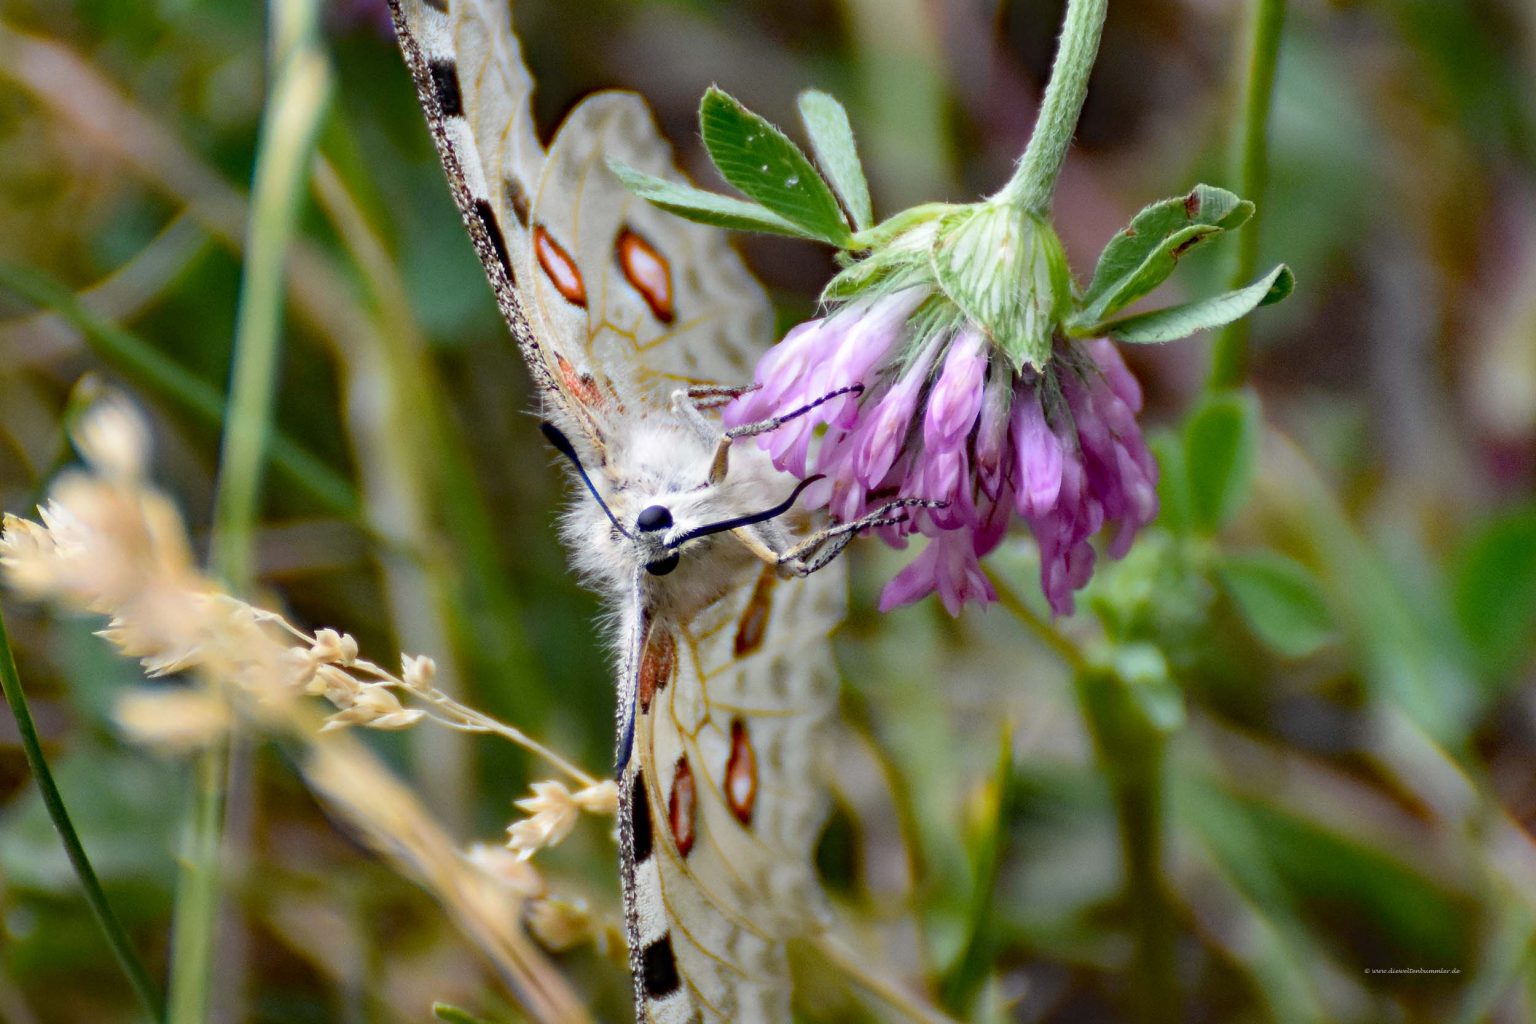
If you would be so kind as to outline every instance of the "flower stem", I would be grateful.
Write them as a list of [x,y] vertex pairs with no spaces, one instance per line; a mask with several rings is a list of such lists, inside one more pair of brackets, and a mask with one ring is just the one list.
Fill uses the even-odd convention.
[[162,1019],[161,996],[134,950],[131,940],[110,905],[71,820],[47,762],[19,678],[3,621],[0,616],[0,687],[15,719],[24,753],[32,774],[37,783],[44,806],[58,834],[87,901],[113,953],[148,1016],[155,1022]]
[[[1258,270],[1260,219],[1268,176],[1268,128],[1279,52],[1287,0],[1255,0],[1246,70],[1244,113],[1239,161],[1239,194],[1256,203],[1259,209],[1240,236],[1232,282],[1234,289],[1248,283]],[[1249,319],[1241,318],[1226,326],[1214,345],[1209,385],[1212,390],[1241,386],[1251,364]]]
[[1056,186],[1085,100],[1107,12],[1108,0],[1068,0],[1065,21],[1052,73],[1031,138],[1012,178],[997,197],[1029,214],[1042,217],[1049,213]]
[[1052,623],[1044,619],[1030,608],[1018,593],[1009,586],[995,573],[987,571],[987,577],[997,595],[1000,604],[1058,656],[1066,666],[1075,671],[1081,670],[1085,663],[1085,657],[1074,641]]

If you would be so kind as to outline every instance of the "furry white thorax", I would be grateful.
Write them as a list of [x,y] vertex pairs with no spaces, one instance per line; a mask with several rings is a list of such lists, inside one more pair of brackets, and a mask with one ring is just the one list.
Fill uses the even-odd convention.
[[[668,544],[700,527],[763,511],[785,500],[795,481],[774,468],[766,455],[755,445],[744,443],[732,447],[726,479],[716,485],[707,482],[715,444],[667,412],[646,414],[626,430],[611,435],[606,465],[587,469],[612,514],[632,536],[623,536],[579,483],[561,528],[577,569],[589,585],[611,599],[629,596],[638,573],[655,615],[662,619],[685,620],[737,584],[742,567],[763,563],[730,531],[694,539],[672,549]],[[671,513],[672,527],[647,533],[636,527],[637,516],[650,506],[662,506]],[[775,552],[785,550],[788,535],[778,520],[751,527]],[[681,557],[675,570],[662,576],[645,572],[643,568],[664,558],[673,550]],[[792,519],[805,514],[793,509],[785,518]]]

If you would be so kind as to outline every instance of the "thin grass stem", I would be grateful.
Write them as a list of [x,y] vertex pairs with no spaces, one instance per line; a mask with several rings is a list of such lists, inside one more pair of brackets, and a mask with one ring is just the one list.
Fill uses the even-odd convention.
[[[1261,219],[1268,178],[1269,152],[1269,123],[1287,0],[1255,0],[1246,66],[1246,81],[1238,173],[1240,194],[1257,204],[1257,212],[1239,235],[1236,261],[1231,279],[1234,289],[1250,282],[1258,270]],[[1213,390],[1240,386],[1246,378],[1251,361],[1250,322],[1245,316],[1229,324],[1219,335],[1213,349],[1209,386]]]
[[[282,333],[284,266],[329,89],[330,71],[318,43],[318,10],[315,0],[277,0],[270,6],[272,87],[265,109],[258,144],[228,406],[214,507],[213,569],[237,595],[249,590],[253,576],[253,544]],[[207,1014],[220,893],[219,854],[223,830],[228,749],[220,744],[201,753],[197,769],[197,792],[189,822],[187,850],[178,886],[174,937],[170,1024],[201,1024]]]
[[107,942],[148,1017],[155,1022],[163,1018],[161,995],[138,956],[128,935],[110,905],[71,819],[44,755],[36,728],[19,677],[3,620],[0,615],[0,686],[16,722],[25,757],[39,789],[44,806],[58,834],[90,908]]
[[813,940],[815,948],[830,964],[858,987],[881,1002],[895,1016],[883,1018],[904,1020],[917,1024],[956,1024],[955,1019],[925,1005],[908,994],[886,978],[869,969],[839,941],[831,936],[824,934]]

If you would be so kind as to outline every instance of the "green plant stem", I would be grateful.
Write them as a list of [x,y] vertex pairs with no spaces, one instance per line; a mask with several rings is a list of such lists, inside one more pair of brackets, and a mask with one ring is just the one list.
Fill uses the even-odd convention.
[[183,856],[178,878],[173,919],[171,987],[168,1024],[200,1024],[206,1019],[220,892],[219,852],[223,827],[228,753],[225,744],[214,744],[199,754],[195,768],[195,790],[185,830]]
[[992,819],[976,850],[971,904],[968,916],[966,941],[961,953],[943,979],[940,987],[942,1004],[957,1016],[970,1020],[976,999],[993,969],[996,941],[994,918],[998,882],[1008,853],[1008,841],[1013,820],[1014,767],[1013,754],[1014,727],[1012,721],[1005,721],[1001,731],[993,794]]
[[[315,0],[275,0],[271,8],[271,62],[273,86],[264,111],[256,161],[228,406],[215,501],[212,567],[236,594],[248,591],[253,578],[252,550],[280,348],[285,258],[293,233],[320,121],[329,94],[330,72],[318,43],[318,10]],[[228,750],[217,745],[201,753],[197,767],[197,790],[188,826],[187,847],[177,891],[169,1024],[202,1024],[207,1016],[220,890],[219,855],[223,829]]]
[[1129,906],[1136,949],[1132,980],[1141,1018],[1147,1024],[1171,1024],[1178,1020],[1176,979],[1175,936],[1163,887],[1164,804],[1164,745],[1160,740],[1141,766],[1142,777],[1124,781],[1116,787],[1115,802]]
[[998,596],[999,603],[1022,624],[1033,633],[1069,667],[1075,671],[1082,669],[1085,663],[1084,655],[1073,641],[1052,623],[1043,618],[1028,606],[1022,597],[993,572],[983,569]]
[[1043,218],[1049,213],[1058,179],[1065,161],[1086,96],[1107,12],[1108,0],[1068,0],[1064,26],[1051,76],[1033,133],[1013,177],[997,197],[1029,214]]
[[294,37],[286,53],[280,48],[273,62],[278,70],[261,128],[236,333],[227,422],[223,438],[214,516],[214,568],[237,593],[250,581],[252,543],[280,349],[283,302],[283,268],[329,87],[329,71],[322,54],[313,45],[314,32],[284,27],[284,18],[313,17],[314,0],[281,0],[273,6],[274,41]]
[[1130,685],[1105,666],[1089,665],[1076,674],[1079,700],[1113,796],[1124,871],[1124,895],[1135,945],[1130,986],[1137,1019],[1144,1024],[1175,1024],[1180,1018],[1176,980],[1175,935],[1164,886],[1163,869],[1166,736],[1150,722],[1126,687]]
[[[1286,0],[1255,0],[1246,66],[1246,80],[1239,164],[1239,194],[1256,203],[1258,209],[1244,231],[1239,233],[1236,263],[1231,279],[1233,288],[1244,286],[1257,274],[1259,257],[1260,223],[1268,177],[1269,124],[1280,44],[1286,9]],[[1209,385],[1212,390],[1240,386],[1246,378],[1251,360],[1249,320],[1243,317],[1228,325],[1217,338],[1213,351]]]
[[71,820],[45,757],[18,674],[2,616],[0,616],[0,685],[15,720],[26,760],[39,789],[44,806],[59,836],[88,903],[114,955],[149,1017],[157,1022],[162,1018],[161,996],[135,951],[128,935],[113,911]]

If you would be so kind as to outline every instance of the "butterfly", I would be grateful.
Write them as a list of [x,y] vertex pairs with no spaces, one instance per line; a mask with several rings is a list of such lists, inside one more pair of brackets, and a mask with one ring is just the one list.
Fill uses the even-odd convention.
[[833,712],[837,682],[828,634],[844,617],[846,582],[835,556],[855,533],[901,514],[895,508],[852,524],[817,523],[794,505],[803,484],[777,471],[757,447],[730,442],[776,423],[723,432],[714,411],[738,393],[771,339],[773,317],[764,293],[719,229],[684,222],[633,197],[607,169],[612,157],[649,174],[682,179],[644,101],[632,93],[602,92],[581,100],[544,146],[532,117],[531,84],[506,0],[389,0],[397,33],[463,220],[542,399],[546,434],[590,494],[567,515],[562,530],[577,569],[617,610],[619,826],[627,939],[640,1022],[788,1022],[791,986],[784,942],[818,927],[826,914],[811,855],[826,805],[817,760]]

